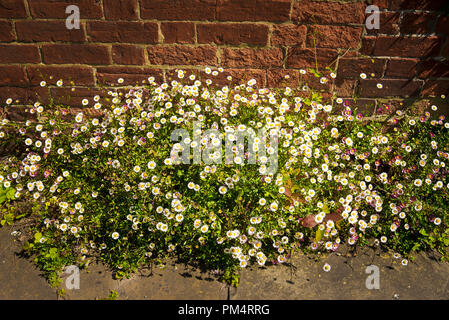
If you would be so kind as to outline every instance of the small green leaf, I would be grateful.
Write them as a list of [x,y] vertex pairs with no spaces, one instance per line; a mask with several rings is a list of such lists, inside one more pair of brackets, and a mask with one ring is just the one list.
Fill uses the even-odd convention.
[[34,236],[36,242],[37,242],[42,238],[42,234],[39,232],[37,232]]

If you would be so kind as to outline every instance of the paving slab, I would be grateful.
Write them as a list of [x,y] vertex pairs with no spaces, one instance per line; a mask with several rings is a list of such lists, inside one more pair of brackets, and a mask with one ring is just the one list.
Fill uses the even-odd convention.
[[[80,289],[68,289],[66,283],[67,278],[63,278],[62,285],[66,293],[61,298],[57,293],[57,289],[51,288],[30,259],[18,256],[21,248],[19,240],[10,234],[15,228],[8,226],[0,229],[0,299],[74,299],[106,299],[112,291],[117,291],[118,299],[215,300],[260,300],[277,299],[286,300],[347,299],[400,299],[408,300],[449,299],[449,263],[440,262],[437,256],[431,253],[420,253],[406,266],[401,266],[401,260],[393,257],[377,248],[358,248],[355,253],[344,247],[333,254],[314,256],[295,253],[289,263],[282,265],[249,268],[241,272],[239,288],[231,288],[220,282],[215,274],[201,271],[190,266],[174,262],[166,263],[164,267],[155,266],[135,274],[128,279],[115,280],[111,271],[101,264],[92,264],[88,269],[80,271]],[[379,289],[367,289],[365,280],[372,274],[366,272],[369,265],[377,266],[379,271]],[[331,266],[330,272],[324,272],[322,268],[327,261]]]

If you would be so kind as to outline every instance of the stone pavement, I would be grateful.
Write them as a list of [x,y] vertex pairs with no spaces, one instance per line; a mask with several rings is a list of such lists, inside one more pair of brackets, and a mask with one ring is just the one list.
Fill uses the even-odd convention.
[[[50,287],[30,260],[19,257],[20,245],[10,233],[15,229],[3,226],[0,230],[0,299],[106,299],[112,290],[116,291],[119,299],[239,299],[293,299],[297,300],[322,299],[449,299],[449,263],[442,263],[432,254],[419,254],[405,267],[401,265],[400,259],[396,259],[385,253],[369,248],[359,248],[354,255],[344,248],[337,253],[317,258],[300,254],[293,257],[290,264],[244,270],[241,276],[239,288],[230,288],[216,280],[216,276],[176,263],[167,264],[164,268],[154,267],[128,279],[118,280],[113,279],[112,273],[100,265],[92,265],[86,270],[81,270],[80,279],[80,290],[66,290],[64,297],[58,297],[56,289]],[[370,275],[365,273],[367,265],[377,265],[380,271],[380,289],[367,289],[365,284],[366,278]],[[326,261],[332,266],[331,272],[323,272],[322,267]],[[65,289],[65,280],[61,286]]]

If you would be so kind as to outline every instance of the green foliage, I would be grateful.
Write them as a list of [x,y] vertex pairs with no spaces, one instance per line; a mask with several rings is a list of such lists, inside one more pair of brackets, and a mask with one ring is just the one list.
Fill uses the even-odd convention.
[[[335,251],[343,243],[366,245],[374,238],[381,247],[393,250],[407,258],[411,251],[434,249],[445,254],[448,244],[448,180],[446,168],[449,124],[442,118],[433,119],[430,112],[423,115],[395,113],[384,123],[367,120],[344,100],[327,101],[318,93],[305,87],[270,90],[257,88],[254,81],[215,89],[208,83],[184,84],[178,81],[157,85],[152,80],[146,88],[132,88],[126,93],[111,92],[108,98],[95,97],[90,106],[102,112],[101,117],[72,111],[68,107],[53,105],[46,109],[38,103],[31,110],[39,115],[40,122],[15,123],[3,120],[0,131],[5,139],[14,138],[25,150],[23,157],[6,158],[0,172],[2,225],[12,223],[21,216],[30,215],[34,222],[30,230],[32,235],[24,245],[25,252],[34,256],[35,261],[54,285],[58,284],[57,276],[64,266],[75,264],[86,268],[93,259],[99,259],[112,268],[117,278],[128,277],[140,267],[164,262],[173,256],[223,273],[222,280],[238,286],[238,270],[252,264],[260,265],[285,263],[293,250],[315,251]],[[278,170],[272,174],[268,173],[266,159],[255,164],[246,163],[248,155],[235,146],[232,163],[225,164],[203,163],[195,164],[190,153],[190,164],[177,164],[171,135],[175,129],[185,129],[191,135],[180,148],[200,146],[203,155],[207,145],[193,135],[196,121],[201,123],[201,132],[214,128],[220,132],[215,136],[232,141],[238,131],[254,138],[259,128],[266,127],[276,133]],[[263,145],[271,156],[276,151],[271,141],[262,138],[250,152],[255,152]],[[321,72],[317,69],[310,72],[325,82],[335,78],[330,67]],[[25,201],[32,208],[16,216],[19,201]],[[214,152],[209,160],[218,159]]]

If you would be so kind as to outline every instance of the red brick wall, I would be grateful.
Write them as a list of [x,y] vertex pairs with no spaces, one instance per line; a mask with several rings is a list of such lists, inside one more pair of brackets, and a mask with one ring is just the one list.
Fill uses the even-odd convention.
[[[316,57],[321,69],[330,64],[337,70],[338,79],[323,89],[333,89],[343,97],[359,96],[368,100],[383,97],[419,97],[449,94],[449,17],[443,10],[446,0],[312,1],[308,0],[0,0],[0,105],[9,97],[25,102],[34,102],[37,94],[44,103],[51,97],[62,100],[69,95],[74,96],[73,102],[91,95],[98,87],[115,85],[118,77],[125,78],[125,84],[135,84],[153,75],[159,80],[167,81],[175,68],[190,69],[205,77],[201,70],[206,66],[222,66],[235,77],[253,77],[264,86],[280,86],[285,74],[289,74],[288,86],[298,85],[299,69],[314,67],[316,45]],[[367,30],[365,26],[365,8],[373,2],[382,9],[380,30]],[[81,29],[69,30],[65,28],[66,7],[71,4],[79,5],[81,15]],[[65,87],[58,88],[54,83],[61,78],[67,86],[72,79],[78,88],[75,92]],[[44,88],[38,86],[43,76],[49,85]],[[361,71],[368,75],[367,81],[359,78]],[[376,86],[380,81],[385,87],[380,91]]]

